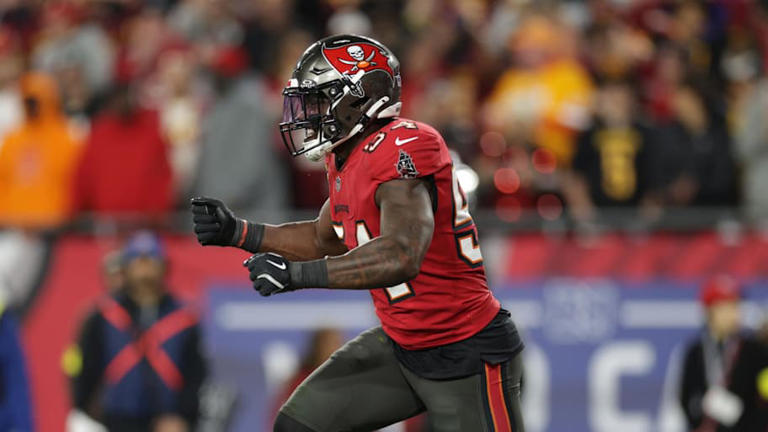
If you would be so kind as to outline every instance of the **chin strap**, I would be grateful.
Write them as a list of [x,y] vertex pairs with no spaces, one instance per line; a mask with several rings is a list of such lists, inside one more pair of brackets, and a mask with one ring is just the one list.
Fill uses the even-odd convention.
[[379,113],[378,112],[377,118],[386,118],[399,116],[401,111],[402,106],[402,102],[398,102],[386,108]]
[[363,130],[367,125],[373,117],[376,112],[385,104],[391,99],[387,96],[384,96],[376,101],[363,115],[356,125],[352,129],[347,136],[338,142],[333,144],[335,146],[350,138]]
[[[387,96],[384,96],[371,105],[371,107],[366,111],[355,125],[346,136],[335,142],[330,145],[325,146],[320,146],[305,153],[306,157],[313,161],[318,161],[329,151],[353,137],[364,129],[379,109],[391,99]],[[397,112],[401,111],[400,110],[401,103],[393,104],[393,106],[397,106]],[[382,118],[387,116],[380,116],[381,112],[376,118]]]

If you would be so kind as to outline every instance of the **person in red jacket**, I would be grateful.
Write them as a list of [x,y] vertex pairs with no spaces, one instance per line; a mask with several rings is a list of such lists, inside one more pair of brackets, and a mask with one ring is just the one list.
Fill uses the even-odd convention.
[[130,214],[142,214],[155,215],[162,214],[171,209],[173,204],[172,173],[168,160],[167,147],[161,131],[158,112],[138,106],[131,84],[123,82],[116,89],[105,112],[96,117],[79,165],[75,185],[75,205],[77,210],[83,212],[89,211],[101,215]]

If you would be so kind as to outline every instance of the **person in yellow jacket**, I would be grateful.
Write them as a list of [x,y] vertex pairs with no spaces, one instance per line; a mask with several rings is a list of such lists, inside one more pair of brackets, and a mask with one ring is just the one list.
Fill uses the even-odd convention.
[[60,109],[59,92],[56,82],[50,76],[33,72],[23,76],[19,82],[23,99],[25,116],[24,122],[16,129],[8,133],[0,149],[0,223],[0,227],[7,226],[37,229],[53,228],[65,222],[70,215],[73,170],[77,161],[80,147],[74,133]]
[[575,134],[588,126],[592,102],[593,85],[586,69],[576,60],[573,47],[568,35],[549,17],[534,14],[526,18],[510,42],[510,49],[514,59],[514,65],[502,74],[494,86],[485,110],[486,127],[504,134],[510,140],[527,143],[550,152],[559,166],[569,166],[575,150],[574,140]]

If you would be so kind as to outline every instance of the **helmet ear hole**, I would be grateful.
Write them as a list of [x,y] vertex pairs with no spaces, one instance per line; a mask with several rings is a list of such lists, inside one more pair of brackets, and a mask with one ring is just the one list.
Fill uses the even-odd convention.
[[[371,100],[371,98],[367,96],[363,96],[358,98],[349,104],[349,107],[353,109],[358,112],[365,111],[365,106],[368,105]],[[345,117],[345,122],[350,122],[354,120],[352,114],[347,111],[347,115]]]
[[338,128],[335,124],[331,124],[323,126],[323,135],[332,139],[336,137],[338,134],[339,129]]

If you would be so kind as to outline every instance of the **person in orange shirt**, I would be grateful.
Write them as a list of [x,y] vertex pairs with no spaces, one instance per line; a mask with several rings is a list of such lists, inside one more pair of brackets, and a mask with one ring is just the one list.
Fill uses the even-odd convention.
[[529,144],[548,150],[556,159],[558,166],[569,166],[575,150],[574,141],[575,134],[588,126],[592,100],[593,85],[587,71],[576,59],[573,39],[570,34],[548,16],[534,14],[527,17],[510,41],[510,49],[515,65],[503,73],[495,85],[485,109],[486,127],[504,134],[508,140]]
[[19,127],[8,134],[0,148],[0,220],[0,226],[10,226],[34,229],[53,228],[66,222],[71,212],[71,184],[80,146],[59,107],[59,91],[55,82],[51,77],[38,73],[28,73],[21,78],[20,86],[24,104],[25,120]]

